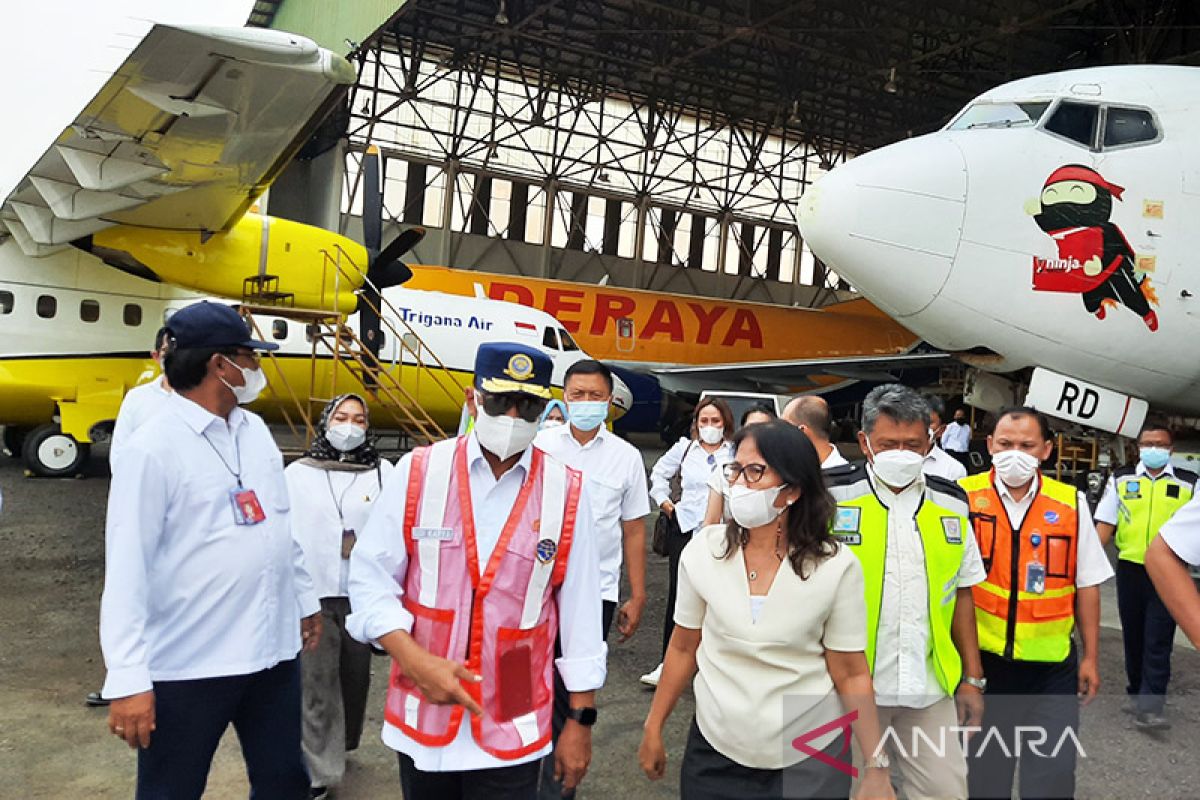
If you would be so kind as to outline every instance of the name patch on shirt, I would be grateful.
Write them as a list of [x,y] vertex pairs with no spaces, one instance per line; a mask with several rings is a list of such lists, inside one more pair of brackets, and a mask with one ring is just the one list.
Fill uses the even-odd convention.
[[413,539],[428,541],[449,541],[453,539],[454,530],[450,528],[422,527],[413,527]]
[[848,545],[861,545],[861,533],[842,533],[834,532],[833,535],[840,543]]
[[954,517],[942,517],[941,522],[945,538],[948,544],[963,544],[962,532],[961,519]]
[[843,533],[855,533],[860,530],[861,508],[855,507],[845,507],[839,506],[836,510],[833,527],[834,534]]

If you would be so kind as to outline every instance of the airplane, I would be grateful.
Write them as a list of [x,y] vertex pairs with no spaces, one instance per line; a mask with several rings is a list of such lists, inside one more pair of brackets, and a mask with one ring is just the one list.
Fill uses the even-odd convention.
[[[817,256],[902,325],[931,344],[981,370],[1005,374],[1033,368],[1025,399],[1051,415],[1124,436],[1135,436],[1151,404],[1169,413],[1200,414],[1200,366],[1190,344],[1200,336],[1200,229],[1191,222],[1200,215],[1200,151],[1192,143],[1200,128],[1200,68],[1174,66],[1130,65],[1073,70],[1015,80],[975,97],[940,130],[859,155],[830,172],[800,199],[801,232]],[[1021,400],[1021,383],[1013,382],[1011,396]]]

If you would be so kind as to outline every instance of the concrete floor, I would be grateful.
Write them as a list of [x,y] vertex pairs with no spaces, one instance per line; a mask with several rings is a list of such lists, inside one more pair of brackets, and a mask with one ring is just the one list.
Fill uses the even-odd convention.
[[[17,462],[0,458],[0,485],[5,501],[0,518],[0,730],[0,798],[123,798],[133,795],[134,754],[107,733],[104,711],[84,707],[83,695],[100,686],[104,672],[95,632],[103,572],[103,520],[108,482],[106,465],[94,458],[86,480],[34,480],[24,478]],[[1088,755],[1079,768],[1079,798],[1195,798],[1200,792],[1196,744],[1200,739],[1200,655],[1188,647],[1177,650],[1170,708],[1174,729],[1154,737],[1136,731],[1120,711],[1123,689],[1120,634],[1109,626],[1102,633],[1102,698],[1084,711],[1081,739]],[[628,645],[612,644],[608,683],[600,696],[601,719],[595,730],[593,764],[580,797],[664,798],[676,796],[679,756],[692,710],[690,697],[679,704],[667,736],[670,761],[667,780],[651,785],[637,767],[636,751],[650,694],[637,683],[637,676],[657,664],[666,577],[665,561],[651,554],[649,568],[650,600],[642,629]],[[400,798],[394,757],[372,733],[353,757],[340,797],[347,798]],[[230,732],[219,750],[206,797],[245,798],[247,787],[235,737]],[[377,658],[367,730],[379,730],[387,662]],[[1105,599],[1105,623],[1116,622],[1110,583]]]

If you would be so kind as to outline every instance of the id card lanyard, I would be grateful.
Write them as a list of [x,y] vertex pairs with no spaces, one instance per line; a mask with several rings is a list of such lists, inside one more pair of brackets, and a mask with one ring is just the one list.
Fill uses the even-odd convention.
[[1038,533],[1034,533],[1031,537],[1032,553],[1031,558],[1026,567],[1024,592],[1040,595],[1044,594],[1045,589],[1046,567],[1039,559],[1038,552],[1043,537]]
[[356,531],[346,526],[343,509],[343,504],[346,496],[356,481],[357,474],[353,473],[350,481],[339,497],[335,492],[330,472],[326,470],[327,485],[338,517],[341,530],[341,558],[348,559],[356,541]]
[[231,466],[212,441],[208,438],[206,433],[201,434],[223,466],[235,479],[237,486],[228,492],[235,524],[241,526],[257,525],[267,518],[255,491],[244,487],[241,478],[240,450],[235,432],[231,430],[231,438],[233,442],[235,454],[235,466]]

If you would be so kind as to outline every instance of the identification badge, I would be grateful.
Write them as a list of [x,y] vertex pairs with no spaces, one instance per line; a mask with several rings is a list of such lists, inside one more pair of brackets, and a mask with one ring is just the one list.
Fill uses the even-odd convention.
[[229,494],[234,516],[235,525],[256,525],[265,520],[266,516],[254,490],[238,488],[230,490]]
[[960,518],[954,517],[943,517],[941,520],[945,539],[948,544],[963,544],[961,521]]
[[417,540],[448,541],[453,539],[454,532],[453,528],[415,527],[413,527],[413,537]]
[[1170,499],[1178,499],[1180,496],[1180,485],[1172,483],[1166,486],[1166,497]]
[[1028,562],[1025,574],[1025,585],[1024,590],[1028,593],[1040,595],[1044,594],[1045,586],[1046,569],[1043,564],[1037,561]]
[[860,530],[861,508],[855,507],[840,506],[836,509],[833,528],[833,533],[855,533]]
[[341,559],[349,559],[356,542],[356,532],[352,529],[344,529],[342,532],[341,547]]
[[1125,499],[1140,499],[1140,481],[1133,480],[1126,483],[1125,486],[1123,495]]

